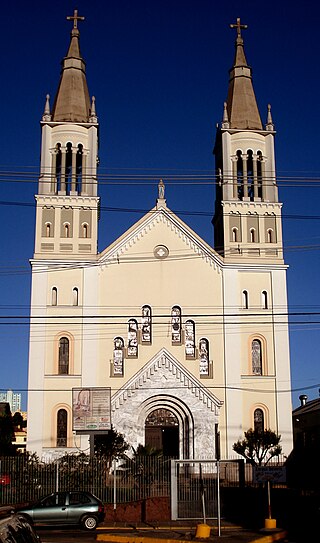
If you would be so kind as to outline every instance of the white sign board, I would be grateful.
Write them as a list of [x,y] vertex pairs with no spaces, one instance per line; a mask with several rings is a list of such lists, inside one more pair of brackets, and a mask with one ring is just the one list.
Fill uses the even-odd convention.
[[91,431],[108,430],[111,428],[111,388],[74,388],[72,391],[73,424],[73,431],[83,431],[87,430]]
[[283,466],[255,466],[253,470],[253,482],[258,483],[262,483],[268,481],[276,483],[286,483],[286,468]]

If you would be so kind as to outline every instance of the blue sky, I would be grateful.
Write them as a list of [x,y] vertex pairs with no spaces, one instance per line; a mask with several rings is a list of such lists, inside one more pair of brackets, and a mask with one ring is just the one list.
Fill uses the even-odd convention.
[[[283,203],[285,256],[288,266],[288,294],[290,311],[320,312],[320,295],[318,273],[320,263],[319,206],[320,188],[318,159],[320,138],[318,89],[320,84],[318,32],[320,20],[319,2],[308,2],[306,6],[288,1],[266,3],[230,1],[225,6],[213,0],[93,0],[76,2],[79,13],[87,18],[80,24],[82,53],[87,63],[87,76],[90,94],[95,96],[100,125],[100,175],[117,174],[148,176],[148,184],[138,185],[131,180],[128,185],[101,184],[100,190],[102,213],[100,224],[99,249],[103,249],[155,203],[159,177],[165,179],[167,204],[208,242],[213,243],[212,218],[214,206],[214,184],[184,185],[183,176],[211,175],[214,170],[213,148],[216,122],[220,122],[228,84],[228,71],[233,62],[235,33],[228,26],[239,17],[248,27],[244,34],[247,59],[253,70],[254,86],[263,122],[266,117],[268,103],[272,103],[272,116],[277,129],[276,154],[280,199]],[[74,2],[58,0],[54,3],[44,0],[31,2],[13,1],[2,6],[0,44],[2,132],[0,170],[1,189],[0,206],[4,234],[1,238],[0,335],[1,352],[0,388],[25,391],[27,387],[28,321],[8,316],[28,316],[30,296],[30,269],[28,261],[33,255],[35,207],[40,148],[40,121],[47,92],[54,98],[59,79],[60,63],[68,48],[71,25],[64,17],[73,13]],[[298,395],[306,392],[310,398],[317,397],[320,380],[318,347],[320,315],[292,317],[290,330],[292,373],[293,405],[299,405]],[[172,184],[173,175],[178,175],[180,182]],[[123,208],[116,212],[104,208]]]

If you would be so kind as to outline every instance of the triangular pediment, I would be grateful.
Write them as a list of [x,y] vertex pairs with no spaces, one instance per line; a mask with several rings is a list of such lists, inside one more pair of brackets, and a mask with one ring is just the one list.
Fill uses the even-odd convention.
[[176,215],[171,210],[166,207],[159,208],[155,207],[145,215],[101,253],[99,256],[99,263],[103,266],[116,263],[121,263],[121,259],[125,257],[126,253],[149,233],[159,225],[166,225],[185,245],[190,250],[196,255],[204,260],[220,272],[222,266],[222,262],[218,253]]
[[111,403],[112,411],[119,409],[123,404],[137,393],[141,391],[145,390],[148,396],[163,393],[180,396],[192,395],[199,402],[208,409],[218,415],[219,410],[223,403],[216,397],[176,359],[165,349],[162,349],[146,364],[118,391],[112,396]]

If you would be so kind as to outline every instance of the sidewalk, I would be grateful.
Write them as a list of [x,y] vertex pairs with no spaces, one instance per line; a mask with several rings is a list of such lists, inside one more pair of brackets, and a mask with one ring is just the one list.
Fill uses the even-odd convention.
[[278,530],[273,532],[248,530],[240,526],[223,521],[221,525],[221,534],[219,538],[218,531],[217,522],[209,522],[210,530],[210,535],[206,538],[196,538],[197,526],[201,522],[191,521],[180,522],[173,521],[162,525],[155,525],[139,523],[138,525],[133,525],[122,523],[105,523],[99,526],[97,533],[96,540],[111,543],[155,543],[158,541],[161,543],[190,543],[190,541],[198,541],[202,543],[208,542],[235,543],[271,543],[275,541],[285,541],[287,534],[284,530]]

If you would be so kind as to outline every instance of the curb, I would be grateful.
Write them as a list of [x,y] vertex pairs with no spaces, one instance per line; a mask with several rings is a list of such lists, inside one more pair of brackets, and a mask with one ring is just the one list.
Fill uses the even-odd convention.
[[287,535],[287,531],[278,531],[278,532],[263,536],[258,538],[258,539],[251,541],[251,543],[272,543],[275,541],[280,541],[286,538],[288,534]]
[[[102,534],[97,534],[96,539],[98,541],[104,541],[110,543],[177,543],[177,539],[169,538],[149,537],[145,536],[133,535],[124,535]],[[281,541],[287,537],[287,531],[280,531],[268,535],[264,535],[255,539],[250,539],[250,543],[272,543],[276,541]],[[190,543],[190,540],[178,539],[179,543]],[[193,538],[197,541],[203,541],[196,538]],[[219,540],[220,539],[218,536],[214,536]]]
[[[99,534],[95,537],[97,541],[106,541],[110,543],[156,543],[154,542],[163,543],[177,543],[177,539],[165,538],[150,537],[140,536],[139,535],[135,536],[126,536],[103,534]],[[179,543],[190,543],[190,541],[184,540],[179,539]]]

